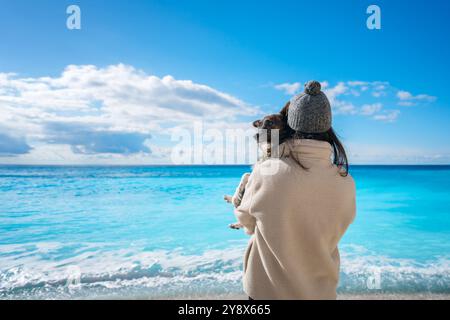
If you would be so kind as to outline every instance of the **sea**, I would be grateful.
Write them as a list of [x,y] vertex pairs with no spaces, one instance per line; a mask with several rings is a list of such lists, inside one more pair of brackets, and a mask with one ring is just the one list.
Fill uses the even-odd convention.
[[[242,174],[251,170],[250,166],[8,166],[0,166],[0,299],[169,299],[242,295],[242,259],[249,237],[241,230],[229,229],[228,224],[235,222],[232,206],[223,200],[223,195],[233,193]],[[450,294],[450,166],[361,166],[349,167],[357,187],[357,217],[340,242],[341,266],[338,294]]]

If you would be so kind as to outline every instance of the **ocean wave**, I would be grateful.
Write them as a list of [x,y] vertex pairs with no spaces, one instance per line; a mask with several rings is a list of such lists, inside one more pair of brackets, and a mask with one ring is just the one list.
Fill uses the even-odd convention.
[[409,259],[392,258],[381,255],[377,255],[361,246],[347,245],[342,248],[341,253],[341,261],[340,284],[337,292],[346,293],[374,293],[378,292],[397,293],[419,293],[423,292],[442,293],[450,293],[450,258],[447,256],[442,256],[432,260],[420,261]]
[[[76,256],[56,261],[51,261],[44,259],[62,248],[55,244],[41,244],[33,247],[11,246],[1,247],[0,284],[0,298],[75,298],[109,296],[144,296],[148,298],[168,297],[183,294],[197,294],[238,292],[240,289],[241,265],[243,246],[224,250],[209,250],[197,255],[185,255],[181,249],[170,251],[155,251],[147,252],[136,249],[123,249],[105,252],[103,247],[89,246]],[[6,249],[16,254],[5,255]]]
[[[70,257],[55,259],[65,246],[55,243],[42,243],[30,246],[19,245],[9,246],[0,246],[0,298],[7,299],[116,298],[144,298],[148,299],[161,298],[189,297],[228,294],[241,294],[242,258],[245,247],[241,244],[234,247],[221,250],[207,250],[198,254],[186,254],[181,248],[170,251],[145,251],[141,248],[119,249],[114,250],[98,244],[84,244]],[[412,260],[391,258],[373,254],[361,247],[347,246],[341,249],[341,271],[338,292],[343,293],[387,292],[392,293],[414,293],[421,292],[450,293],[450,260],[446,257],[420,263]]]

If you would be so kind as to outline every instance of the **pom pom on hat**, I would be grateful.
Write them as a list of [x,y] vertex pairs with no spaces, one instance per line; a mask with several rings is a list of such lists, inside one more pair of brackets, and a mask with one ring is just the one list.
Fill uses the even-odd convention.
[[304,92],[311,95],[318,95],[321,91],[321,85],[318,81],[312,80],[314,81],[307,81],[309,82],[305,83],[305,87]]

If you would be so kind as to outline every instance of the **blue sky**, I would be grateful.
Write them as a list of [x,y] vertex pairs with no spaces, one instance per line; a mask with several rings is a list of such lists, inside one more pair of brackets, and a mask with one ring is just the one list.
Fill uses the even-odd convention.
[[[302,1],[6,1],[0,0],[0,103],[0,163],[166,163],[171,149],[170,133],[173,128],[187,127],[195,121],[204,121],[205,125],[222,129],[249,126],[250,121],[264,114],[277,111],[308,79],[320,80],[333,105],[334,126],[347,146],[353,163],[450,163],[449,129],[450,111],[450,94],[448,89],[450,45],[450,2],[445,1]],[[65,9],[72,3],[81,7],[82,30],[67,30]],[[381,30],[366,29],[366,9],[372,3],[381,7]]]

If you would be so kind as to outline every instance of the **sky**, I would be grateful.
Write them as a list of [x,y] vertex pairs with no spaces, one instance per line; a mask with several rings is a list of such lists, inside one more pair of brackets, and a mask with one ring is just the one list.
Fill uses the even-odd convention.
[[[299,1],[207,0],[171,1],[126,1],[0,0],[0,164],[147,164],[174,163],[173,153],[181,138],[180,132],[193,132],[201,125],[205,145],[208,135],[222,136],[215,140],[216,146],[224,146],[225,153],[233,151],[226,141],[228,130],[250,130],[252,121],[279,110],[293,95],[301,92],[305,82],[312,79],[319,80],[332,105],[333,125],[346,147],[352,164],[450,164],[450,93],[449,87],[450,25],[450,1]],[[381,10],[381,30],[371,30],[366,27],[367,6],[377,4]],[[78,5],[81,11],[81,30],[71,30],[66,27],[68,5]],[[219,154],[212,163],[236,163],[238,158],[231,160]],[[194,138],[187,145],[196,153]],[[193,160],[203,164],[205,158],[201,157]]]

